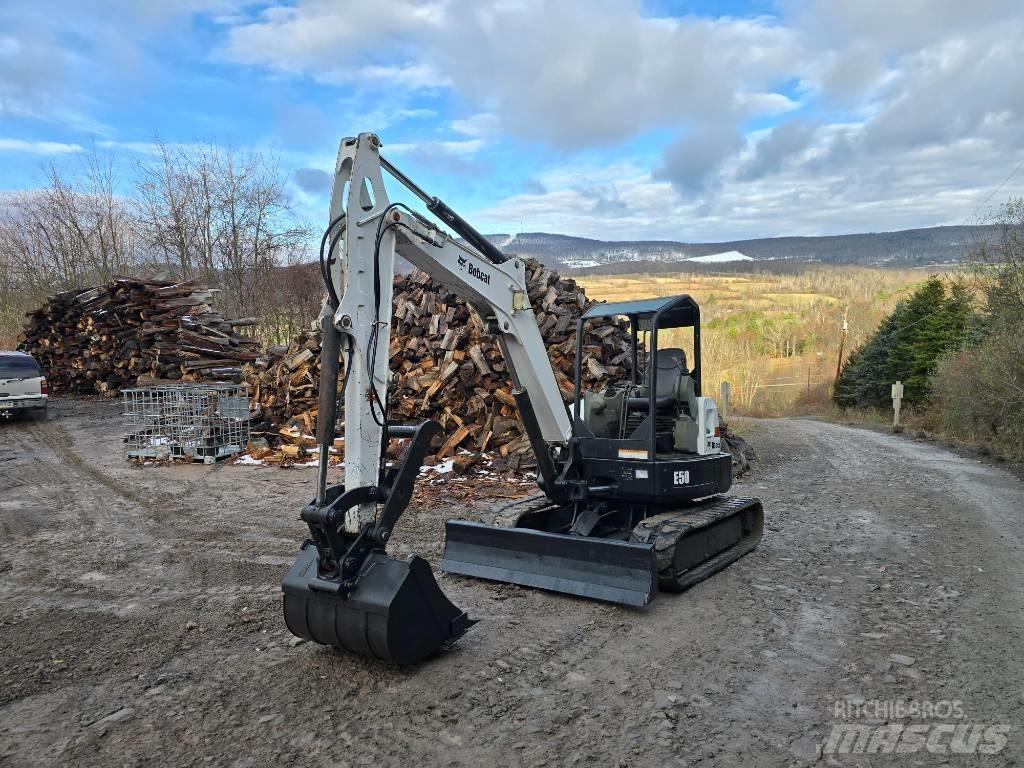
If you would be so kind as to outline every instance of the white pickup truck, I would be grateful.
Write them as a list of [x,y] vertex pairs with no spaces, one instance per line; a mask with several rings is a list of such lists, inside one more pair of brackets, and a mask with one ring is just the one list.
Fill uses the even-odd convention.
[[20,413],[30,413],[45,420],[47,411],[48,389],[46,380],[40,367],[30,355],[20,352],[0,352],[0,418],[7,418]]

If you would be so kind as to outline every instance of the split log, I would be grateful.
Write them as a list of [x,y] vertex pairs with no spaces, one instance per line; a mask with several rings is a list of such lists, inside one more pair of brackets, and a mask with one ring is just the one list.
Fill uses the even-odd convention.
[[215,381],[242,382],[242,365],[258,360],[259,342],[236,333],[235,327],[251,324],[252,317],[237,321],[227,320],[211,309],[212,290],[190,283],[117,277],[104,285],[55,294],[41,307],[27,314],[28,321],[19,339],[19,349],[32,354],[44,370],[52,392],[59,394],[103,394],[112,396],[127,387],[169,383]]

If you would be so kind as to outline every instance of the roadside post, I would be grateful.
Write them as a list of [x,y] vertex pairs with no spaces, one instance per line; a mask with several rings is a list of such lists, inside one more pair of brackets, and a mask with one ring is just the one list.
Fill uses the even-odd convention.
[[900,423],[901,403],[904,389],[902,381],[896,381],[891,388],[891,392],[893,403],[894,414],[893,425],[893,432],[898,433],[904,431]]
[[722,381],[720,389],[721,393],[720,397],[719,410],[721,418],[721,421],[727,423],[728,419],[729,405],[729,399],[731,390],[731,386],[728,381]]

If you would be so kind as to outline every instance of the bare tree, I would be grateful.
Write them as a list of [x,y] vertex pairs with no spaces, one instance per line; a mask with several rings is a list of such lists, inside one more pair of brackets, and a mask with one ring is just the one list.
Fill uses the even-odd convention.
[[142,238],[148,247],[152,258],[168,272],[186,280],[212,281],[216,276],[214,261],[216,225],[215,179],[217,150],[211,146],[191,150],[167,145],[157,137],[154,143],[156,155],[152,161],[138,163],[139,174],[135,195],[135,210]]
[[987,239],[979,237],[967,251],[967,266],[981,292],[985,296],[989,318],[993,323],[1010,325],[1016,327],[1024,320],[1024,198],[1011,198],[1000,210],[993,220],[997,227],[995,236]]
[[277,268],[292,262],[305,245],[307,230],[294,223],[283,179],[273,158],[254,152],[241,152],[212,145],[172,147],[158,141],[155,160],[141,163],[135,203],[142,235],[154,258],[165,269],[185,279],[195,279],[223,289],[222,308],[233,313],[266,318],[275,311],[275,275]]
[[112,161],[92,151],[80,166],[69,171],[52,164],[43,169],[45,183],[39,189],[10,194],[0,200],[0,341],[9,343],[24,311],[39,304],[48,292],[98,284],[120,274],[160,273],[222,289],[218,303],[224,313],[258,319],[257,334],[265,341],[284,340],[298,329],[300,316],[315,315],[321,289],[302,262],[306,258],[308,229],[296,223],[283,177],[273,157],[253,151],[240,151],[213,145],[168,145],[157,139],[153,157],[139,164],[133,192],[123,196]]
[[313,264],[301,262],[296,258],[292,264],[276,268],[271,280],[264,282],[268,290],[263,303],[264,311],[260,313],[261,321],[258,329],[263,341],[269,344],[286,343],[303,330],[307,330],[314,324],[319,313],[324,295],[324,288],[320,272]]
[[47,290],[73,288],[109,279],[113,275],[135,271],[138,257],[134,224],[130,212],[117,192],[113,162],[91,152],[79,172],[68,177],[52,164],[44,168],[45,185],[36,190],[15,193],[8,198],[0,216],[0,258],[5,264],[7,279],[28,290]]

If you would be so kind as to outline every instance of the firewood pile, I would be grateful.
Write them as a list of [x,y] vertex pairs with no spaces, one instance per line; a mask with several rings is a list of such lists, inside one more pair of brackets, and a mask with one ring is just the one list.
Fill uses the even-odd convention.
[[[491,454],[496,463],[517,469],[533,462],[516,406],[506,363],[494,339],[483,334],[478,320],[463,300],[421,272],[397,276],[394,283],[394,328],[390,348],[390,369],[395,375],[390,393],[391,421],[408,424],[431,418],[440,422],[445,433],[434,454],[437,459],[455,458],[464,463],[467,455]],[[286,456],[294,457],[313,451],[319,365],[319,334],[309,331],[246,369],[252,396],[254,434],[261,431],[271,447],[281,444]],[[572,371],[575,354],[575,322],[592,303],[573,281],[532,260],[527,265],[528,291],[560,390],[567,401],[573,397]],[[585,341],[583,379],[588,388],[610,376],[621,378],[631,359],[627,328],[612,321],[589,323]]]
[[43,368],[52,391],[60,393],[115,395],[120,389],[149,384],[205,381],[242,382],[242,364],[257,360],[260,343],[237,333],[237,327],[255,324],[256,319],[229,320],[212,310],[212,291],[192,284],[118,277],[101,286],[56,294],[43,306],[27,314],[27,324],[19,339],[19,348],[33,356]]

